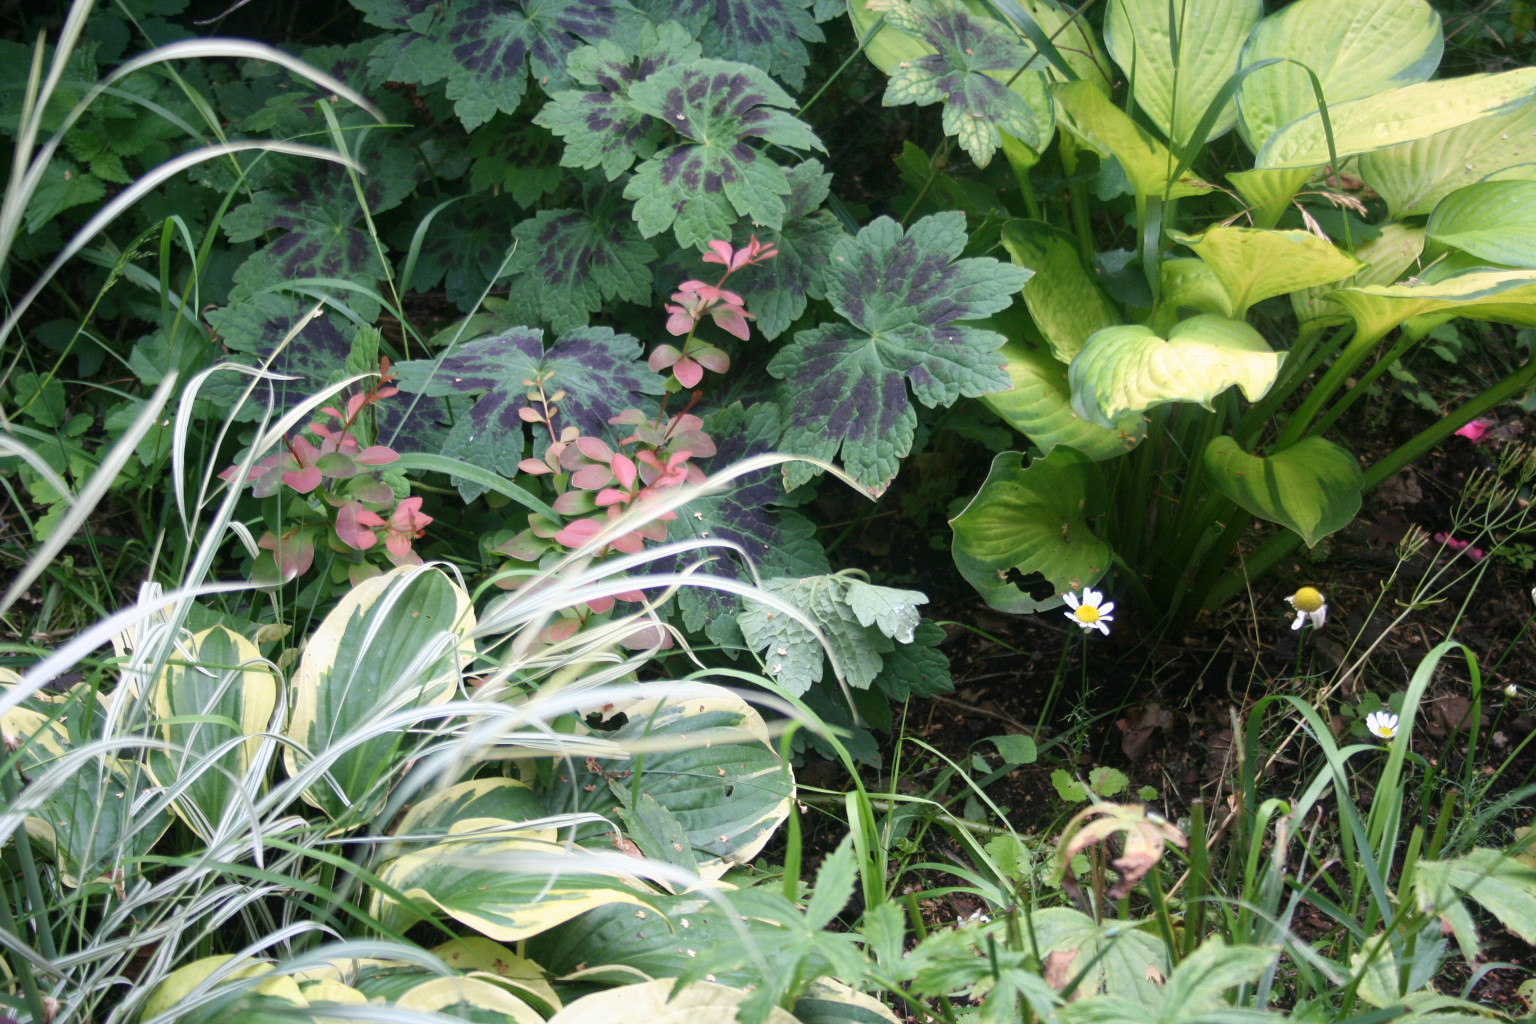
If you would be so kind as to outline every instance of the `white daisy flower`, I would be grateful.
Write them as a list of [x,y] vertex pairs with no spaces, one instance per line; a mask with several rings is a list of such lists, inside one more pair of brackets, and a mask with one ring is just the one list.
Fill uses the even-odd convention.
[[1368,714],[1366,720],[1367,730],[1380,739],[1392,739],[1398,731],[1399,716],[1383,709]]
[[1326,621],[1327,607],[1324,595],[1313,587],[1302,587],[1294,594],[1284,599],[1296,610],[1296,617],[1291,628],[1298,631],[1309,618],[1314,629],[1322,627]]
[[1104,594],[1086,586],[1083,591],[1083,596],[1080,601],[1075,593],[1069,591],[1064,596],[1064,600],[1072,610],[1063,614],[1085,630],[1097,629],[1106,636],[1110,631],[1106,623],[1113,621],[1112,611],[1116,605],[1112,602],[1103,602]]

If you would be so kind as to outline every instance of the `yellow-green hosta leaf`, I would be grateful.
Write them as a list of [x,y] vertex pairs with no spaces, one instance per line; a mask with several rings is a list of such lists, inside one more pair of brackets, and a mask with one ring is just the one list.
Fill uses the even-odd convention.
[[361,991],[334,979],[323,978],[299,982],[300,994],[309,1003],[332,1003],[344,1005],[368,1005],[368,999]]
[[388,783],[406,766],[408,737],[398,729],[381,730],[377,723],[392,712],[446,702],[457,692],[462,669],[476,656],[472,636],[475,620],[468,594],[438,569],[403,567],[361,583],[343,598],[309,639],[292,682],[292,717],[286,734],[301,748],[284,751],[288,775],[296,777],[314,761],[324,765],[329,778],[318,779],[305,790],[304,799],[336,819],[348,816],[357,825],[383,800]]
[[1234,313],[1231,295],[1212,269],[1205,261],[1195,258],[1167,258],[1159,263],[1160,291],[1160,309],[1174,315],[1175,323],[1177,311],[1187,308],[1203,313],[1211,313],[1230,318]]
[[404,992],[395,1002],[396,1009],[432,1014],[465,1021],[493,1020],[500,1024],[544,1024],[544,1017],[527,1003],[497,985],[484,980],[468,977],[436,977],[418,984]]
[[[649,1024],[731,1024],[738,1019],[737,1009],[750,993],[708,982],[695,982],[673,995],[674,979],[660,979],[642,984],[620,986],[584,996],[574,1001],[549,1020],[548,1024],[613,1024],[620,1021],[645,1022]],[[773,1006],[764,1020],[764,1024],[799,1024],[796,1018],[782,1008]]]
[[1456,190],[1481,181],[1536,178],[1536,100],[1528,100],[1507,113],[1481,119],[1417,141],[1366,154],[1359,161],[1360,176],[1385,199],[1391,218],[1429,214],[1441,200]]
[[[1263,13],[1261,0],[1114,0],[1105,16],[1105,40],[1108,50],[1132,84],[1133,100],[1174,145],[1187,144],[1208,108],[1237,67],[1243,46]],[[1235,102],[1228,100],[1211,129],[1209,139],[1229,131],[1238,118]],[[1176,58],[1170,18],[1179,43]]]
[[[1416,264],[1424,248],[1425,228],[1390,220],[1380,226],[1380,236],[1357,245],[1353,254],[1364,266],[1348,283],[1353,286],[1384,285],[1394,283]],[[1344,322],[1350,318],[1343,306],[1327,298],[1343,281],[1294,292],[1291,296],[1292,307],[1299,321],[1321,320],[1328,323]]]
[[1060,444],[1073,448],[1095,461],[1102,461],[1126,453],[1142,440],[1146,432],[1146,418],[1136,412],[1122,416],[1113,430],[1081,419],[1071,408],[1066,365],[1045,352],[1028,349],[1019,343],[1009,343],[1001,352],[1013,386],[1012,390],[993,393],[980,400],[1047,454]]
[[1519,326],[1536,326],[1536,270],[1475,270],[1437,281],[1351,287],[1332,292],[1327,296],[1345,308],[1355,320],[1357,337],[1380,338],[1416,315],[1447,313],[1472,319],[1507,323]]
[[1301,167],[1297,168],[1275,169],[1258,168],[1227,174],[1228,179],[1251,209],[1255,225],[1262,228],[1271,228],[1289,207],[1292,198],[1320,167]]
[[[1419,83],[1330,106],[1329,113],[1338,158],[1372,152],[1422,139],[1488,117],[1507,113],[1536,94],[1536,66],[1493,74],[1479,74]],[[1278,129],[1260,149],[1254,162],[1261,168],[1313,168],[1328,164],[1330,156],[1321,116],[1313,112]]]
[[1274,352],[1255,329],[1244,323],[1204,313],[1176,324],[1166,340],[1143,325],[1126,325],[1104,329],[1093,336],[1068,369],[1073,408],[1086,419],[1108,428],[1127,412],[1141,412],[1167,402],[1196,402],[1209,410],[1216,395],[1236,384],[1251,402],[1261,397],[1273,383],[1285,354]]
[[[141,1011],[141,1018],[147,1020],[168,1011],[190,995],[235,957],[231,955],[214,955],[197,960],[170,973],[150,994]],[[293,977],[283,974],[276,975],[253,986],[242,986],[248,992],[279,999],[298,1007],[308,1006],[307,1001]],[[266,962],[251,962],[226,973],[218,985],[227,985],[240,980],[265,976],[273,971],[273,966]]]
[[1252,305],[1264,299],[1336,281],[1358,271],[1362,267],[1358,261],[1329,242],[1307,231],[1293,230],[1282,231],[1240,227],[1214,226],[1198,237],[1171,230],[1170,237],[1192,249],[1209,267],[1228,293],[1234,319],[1241,319]]
[[[1100,470],[1086,455],[1060,445],[1049,454],[1024,465],[1022,452],[1005,452],[995,456],[985,483],[960,514],[950,521],[954,534],[952,553],[958,569],[992,607],[1010,613],[1031,613],[1061,605],[1063,592],[1090,586],[1100,579],[1110,564],[1111,550],[1089,527],[1089,519],[1108,510],[1108,496]],[[1014,574],[1041,573],[1049,585],[1049,592],[1036,599],[1009,579]]]
[[592,909],[614,903],[632,904],[643,909],[649,889],[636,879],[618,875],[585,848],[517,836],[503,839],[460,839],[433,845],[384,864],[379,877],[414,903],[413,907],[403,906],[375,891],[372,911],[387,925],[401,931],[422,919],[422,912],[434,910],[499,942],[518,942]]
[[[1316,72],[1329,107],[1428,79],[1438,66],[1443,48],[1440,17],[1425,0],[1298,0],[1261,21],[1250,37],[1241,57],[1244,66],[1275,58],[1288,58]],[[1279,128],[1318,110],[1310,78],[1302,67],[1286,62],[1259,69],[1244,79],[1239,91],[1240,131],[1252,150],[1258,151]]]
[[[236,807],[236,790],[245,787],[253,798],[265,788],[260,778],[245,778],[263,744],[272,742],[261,735],[269,730],[278,695],[276,676],[253,642],[220,625],[195,634],[179,649],[182,655],[168,663],[155,681],[152,694],[160,737],[174,746],[170,751],[152,751],[148,765],[160,786],[185,785],[173,807],[180,818],[198,835],[208,840],[226,813],[245,813]],[[229,745],[244,735],[245,742]]]
[[1141,197],[1168,194],[1170,199],[1210,192],[1214,186],[1188,173],[1169,183],[1178,163],[1169,149],[1133,120],[1090,82],[1079,81],[1053,86],[1062,126],[1088,146],[1101,154],[1118,160],[1135,193]]
[[1032,318],[1057,359],[1064,363],[1071,360],[1095,331],[1122,322],[1118,310],[1084,269],[1073,236],[1038,221],[1016,220],[1006,223],[1001,232],[1002,242],[1015,263],[1034,272],[1023,288],[1024,300]]
[[431,952],[449,966],[465,974],[483,973],[493,975],[506,985],[516,990],[520,997],[548,1015],[561,1009],[562,1002],[548,980],[548,974],[536,963],[516,954],[499,943],[482,936],[469,935],[457,937],[434,948]]
[[1267,458],[1244,453],[1230,436],[1216,436],[1205,449],[1204,461],[1208,479],[1217,490],[1245,510],[1262,519],[1281,525],[1300,535],[1309,547],[1351,522],[1359,510],[1364,477],[1356,459],[1344,449],[1319,437],[1309,437]]
[[1432,240],[1496,264],[1527,269],[1536,268],[1536,180],[1507,180],[1476,183],[1452,192],[1436,206],[1426,226],[1427,237]]

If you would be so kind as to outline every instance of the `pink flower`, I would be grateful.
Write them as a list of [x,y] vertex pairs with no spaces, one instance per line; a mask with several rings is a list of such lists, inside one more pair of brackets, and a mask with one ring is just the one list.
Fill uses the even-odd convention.
[[721,264],[727,266],[727,273],[735,272],[744,266],[765,261],[778,255],[778,251],[773,244],[762,245],[753,233],[747,246],[735,251],[728,241],[714,240],[708,243],[709,252],[705,253],[701,258],[703,262]]
[[386,549],[391,561],[397,565],[408,564],[416,565],[421,564],[421,558],[412,550],[413,540],[422,537],[426,528],[434,519],[420,512],[423,498],[417,496],[400,500],[387,524]]
[[1462,436],[1475,443],[1481,442],[1489,430],[1498,421],[1491,419],[1480,418],[1469,422],[1455,432],[1456,436]]
[[1470,546],[1470,542],[1462,541],[1445,532],[1441,532],[1434,535],[1434,540],[1454,552],[1459,552],[1466,550],[1469,558],[1473,561],[1480,561],[1485,555],[1484,549]]

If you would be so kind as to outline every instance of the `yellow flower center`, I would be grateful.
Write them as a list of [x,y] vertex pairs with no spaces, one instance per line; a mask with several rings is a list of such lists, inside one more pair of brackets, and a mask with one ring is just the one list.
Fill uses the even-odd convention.
[[1098,609],[1092,606],[1086,604],[1082,604],[1075,610],[1074,614],[1079,621],[1090,624],[1098,622],[1100,618],[1100,614]]
[[1323,606],[1325,597],[1317,590],[1310,587],[1302,587],[1292,597],[1293,606],[1303,612],[1315,612]]

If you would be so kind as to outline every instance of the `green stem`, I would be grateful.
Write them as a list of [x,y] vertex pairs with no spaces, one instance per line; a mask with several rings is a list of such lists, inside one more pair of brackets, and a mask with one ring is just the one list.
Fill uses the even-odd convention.
[[1290,420],[1276,445],[1277,451],[1289,447],[1308,433],[1307,429],[1315,416],[1365,357],[1385,335],[1385,330],[1374,334],[1356,334]]
[[1310,433],[1317,435],[1325,433],[1352,404],[1365,393],[1369,386],[1401,358],[1420,339],[1413,339],[1401,335],[1395,345],[1341,397],[1318,421],[1316,426]]
[[1352,322],[1335,331],[1325,344],[1318,346],[1318,339],[1324,329],[1310,322],[1301,327],[1297,341],[1288,354],[1277,379],[1263,398],[1243,417],[1242,426],[1235,436],[1242,449],[1248,450],[1263,427],[1290,396],[1301,382],[1309,378],[1319,365],[1334,354],[1354,330]]
[[[1094,243],[1086,182],[1074,181],[1069,187],[1069,206],[1079,257],[1085,271],[1094,276]],[[1075,176],[1078,164],[1076,143],[1065,133],[1061,133],[1058,148],[1064,172],[1069,178]]]

